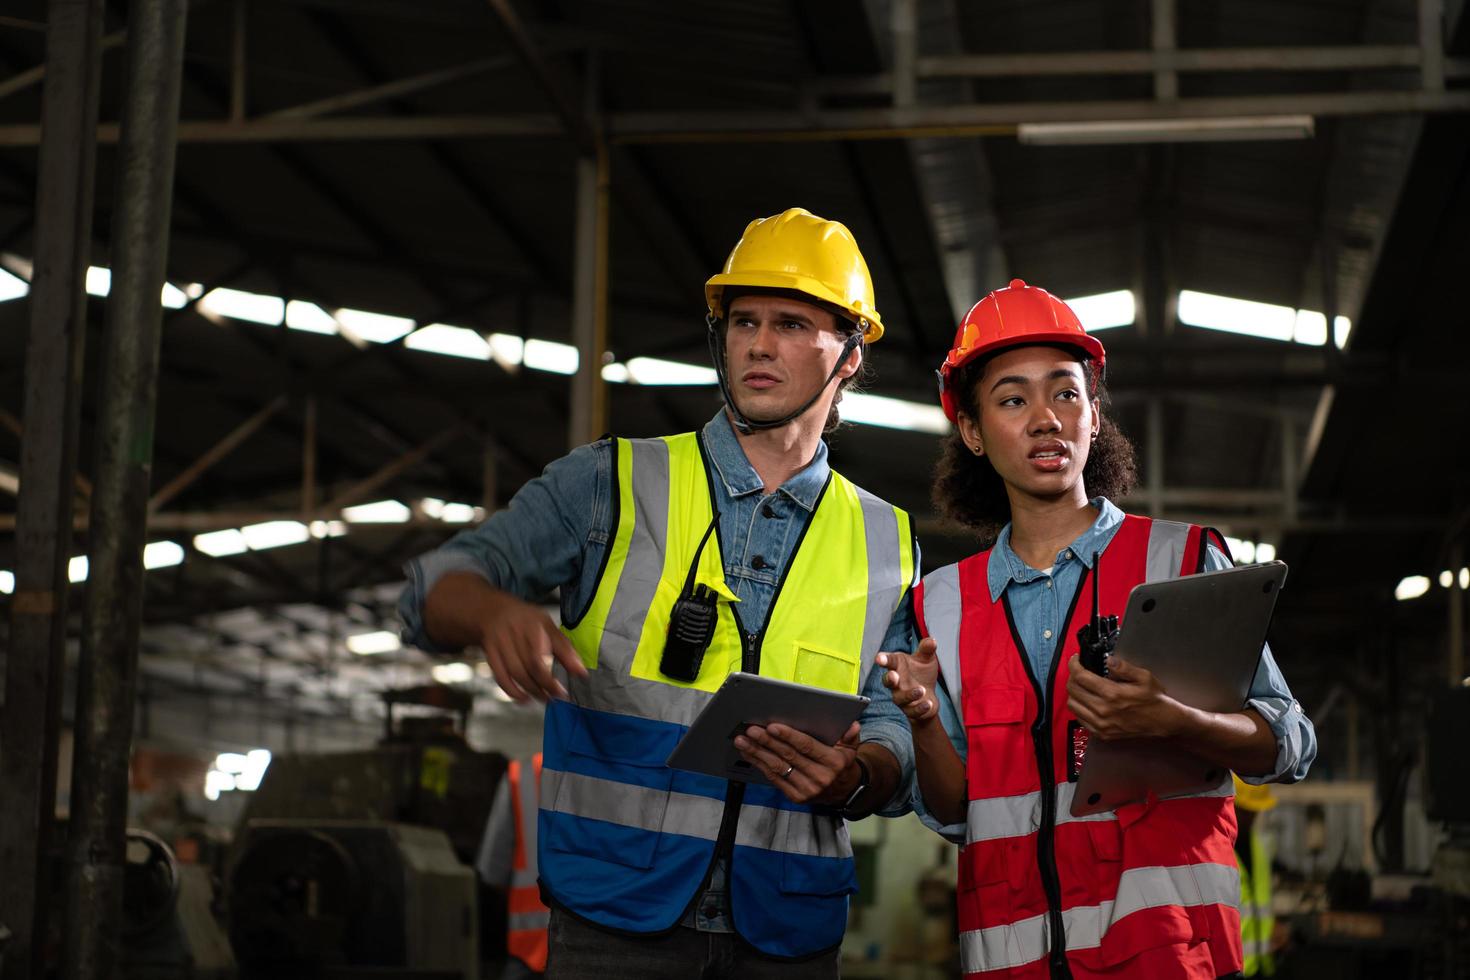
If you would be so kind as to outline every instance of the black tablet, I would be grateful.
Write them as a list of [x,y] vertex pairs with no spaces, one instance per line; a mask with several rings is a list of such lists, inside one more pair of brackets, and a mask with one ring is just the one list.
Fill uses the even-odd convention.
[[870,698],[783,681],[738,671],[729,675],[666,760],[668,767],[746,782],[768,783],[758,768],[746,762],[734,745],[734,738],[752,725],[784,724],[829,745],[835,745],[868,705]]

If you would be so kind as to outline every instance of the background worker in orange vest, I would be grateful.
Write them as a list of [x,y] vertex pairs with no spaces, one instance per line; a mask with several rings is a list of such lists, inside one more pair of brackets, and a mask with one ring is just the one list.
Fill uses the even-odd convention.
[[[1315,735],[1266,649],[1245,710],[1209,714],[1175,701],[1148,670],[1108,657],[1106,678],[1080,666],[1078,637],[1096,580],[1102,615],[1120,615],[1134,584],[1230,566],[1218,533],[1197,526],[1125,515],[1107,498],[1128,493],[1135,476],[1132,447],[1102,412],[1105,351],[1063,301],[1018,279],[979,302],[967,315],[940,370],[942,404],[956,427],[938,469],[934,500],[947,515],[976,530],[990,544],[976,555],[926,575],[914,600],[923,641],[916,653],[879,653],[887,686],[910,720],[920,794],[915,807],[931,826],[963,845],[958,868],[961,960],[967,980],[1205,980],[1238,975],[1242,962],[1231,782],[1188,796],[1141,801],[1079,819],[1071,816],[1071,802],[1087,739],[1166,739],[1254,782],[1301,779],[1315,755]],[[1109,574],[1094,579],[1100,554]]]
[[542,901],[538,884],[537,847],[537,813],[539,805],[542,754],[538,751],[529,760],[511,760],[494,799],[476,863],[477,872],[487,885],[507,892],[508,919],[506,944],[509,958],[500,980],[519,980],[543,975],[547,961],[549,910]]

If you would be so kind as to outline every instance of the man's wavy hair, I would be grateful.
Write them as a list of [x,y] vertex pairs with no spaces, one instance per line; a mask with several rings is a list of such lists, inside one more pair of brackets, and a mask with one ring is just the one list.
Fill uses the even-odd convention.
[[[991,546],[1012,515],[1004,481],[991,464],[988,456],[977,456],[965,444],[957,428],[948,439],[937,464],[932,499],[940,513],[977,532],[983,549]],[[1093,440],[1082,478],[1089,497],[1101,495],[1114,500],[1128,493],[1138,481],[1134,446],[1103,411],[1098,436]],[[976,418],[974,391],[989,357],[960,369],[950,380],[959,411]],[[1101,410],[1108,407],[1106,388],[1096,373],[1095,362],[1081,350],[1067,345],[1054,345],[1079,359],[1091,399]]]

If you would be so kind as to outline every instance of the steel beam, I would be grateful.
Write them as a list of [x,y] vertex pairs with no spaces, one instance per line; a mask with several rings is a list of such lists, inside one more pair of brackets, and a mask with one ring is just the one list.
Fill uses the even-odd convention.
[[286,395],[279,395],[221,439],[166,485],[155,492],[148,502],[148,510],[153,513],[191,485],[210,468],[229,454],[288,404]]
[[[830,108],[806,112],[770,111],[626,112],[604,116],[606,137],[611,144],[683,144],[969,137],[1012,134],[1021,123],[1097,121],[1126,121],[1297,115],[1325,117],[1470,112],[1470,90],[1378,91],[1183,98],[1168,102],[1150,100],[984,103],[902,107]],[[359,117],[316,119],[211,119],[180,122],[178,134],[180,143],[264,143],[507,138],[565,138],[563,124],[554,116],[543,114]],[[0,147],[39,146],[41,129],[37,124],[0,125]],[[97,126],[98,143],[116,143],[119,127],[111,123]]]
[[1465,550],[1462,544],[1457,543],[1449,552],[1451,581],[1448,591],[1447,658],[1448,673],[1447,680],[1450,687],[1455,688],[1462,685],[1466,676],[1465,657],[1465,608],[1466,590],[1461,586],[1460,569],[1465,566]]
[[1175,0],[1152,0],[1151,32],[1153,53],[1158,57],[1153,73],[1155,99],[1169,101],[1178,99],[1178,72],[1167,65],[1166,59],[1177,47],[1176,15]]
[[1422,59],[1420,66],[1422,87],[1427,91],[1442,91],[1445,87],[1445,75],[1446,71],[1443,38],[1443,0],[1418,0],[1419,49]]
[[246,0],[234,0],[232,14],[229,103],[229,116],[232,121],[239,122],[246,120],[248,106],[247,47],[248,9]]
[[488,0],[489,5],[497,16],[512,46],[552,104],[566,131],[576,145],[580,154],[586,157],[595,157],[601,141],[590,122],[579,108],[571,94],[566,91],[515,12],[509,0]]
[[107,310],[101,404],[96,426],[95,492],[92,496],[87,595],[77,679],[73,773],[67,858],[68,901],[62,948],[63,974],[71,980],[104,980],[117,968],[121,951],[128,795],[144,584],[143,549],[145,544],[162,320],[161,290],[166,274],[187,0],[137,0],[129,6],[129,64],[112,241],[113,275]]
[[1421,67],[1420,48],[1412,45],[1386,46],[1292,47],[1176,49],[1157,45],[1159,24],[1154,24],[1156,50],[930,56],[918,59],[918,72],[921,77],[944,78],[1054,77],[1132,75],[1172,73],[1300,72],[1409,69]]
[[607,152],[603,149],[590,158],[579,158],[577,174],[577,211],[575,237],[575,270],[573,288],[572,336],[579,353],[578,371],[572,379],[568,445],[574,447],[594,440],[608,430],[606,386],[601,374],[603,352],[607,349],[608,315],[609,176]]
[[67,571],[72,539],[72,506],[87,307],[84,282],[91,240],[100,63],[101,0],[52,0],[48,5],[47,74],[44,82],[36,209],[38,215],[26,364],[25,418],[27,435],[22,444],[16,536],[17,554],[3,710],[0,714],[0,795],[4,800],[4,820],[0,822],[0,911],[14,938],[3,959],[5,980],[43,976],[43,952],[52,900],[52,875],[46,861],[53,843],[56,768],[66,628]]
[[423,92],[455,82],[520,64],[517,59],[505,56],[482,59],[376,85],[263,114],[256,118],[269,119],[311,119]]
[[397,476],[420,463],[431,454],[449,444],[461,435],[466,425],[462,422],[441,431],[422,444],[410,450],[336,496],[324,505],[323,510],[328,513],[336,512],[357,502]]
[[[0,100],[40,83],[45,76],[47,67],[44,63],[19,72],[0,82]],[[125,32],[118,32],[103,37],[100,42],[100,50],[105,51],[122,43],[125,39]]]

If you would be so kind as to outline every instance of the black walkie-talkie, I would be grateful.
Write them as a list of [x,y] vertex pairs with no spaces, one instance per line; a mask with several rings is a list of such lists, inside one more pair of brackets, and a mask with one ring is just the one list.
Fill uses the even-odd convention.
[[1094,552],[1093,565],[1092,613],[1090,623],[1080,627],[1077,634],[1080,646],[1080,660],[1085,668],[1103,677],[1108,676],[1107,657],[1115,649],[1119,633],[1119,619],[1117,615],[1101,616],[1099,604],[1100,580],[1100,553]]
[[697,679],[705,653],[713,638],[717,620],[717,594],[706,584],[694,584],[703,549],[720,518],[716,512],[697,549],[689,569],[684,587],[671,610],[667,637],[658,668],[664,675],[691,684]]

